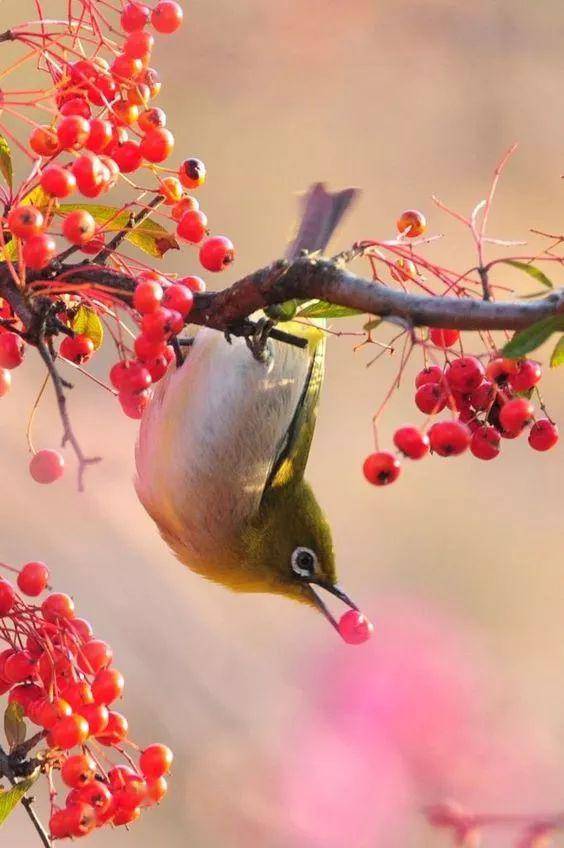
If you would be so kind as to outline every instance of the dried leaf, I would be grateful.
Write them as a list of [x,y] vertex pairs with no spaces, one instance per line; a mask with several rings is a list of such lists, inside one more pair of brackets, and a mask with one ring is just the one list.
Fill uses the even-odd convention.
[[4,715],[4,728],[6,737],[10,750],[12,750],[25,741],[27,729],[24,719],[24,710],[21,704],[15,701],[7,706]]

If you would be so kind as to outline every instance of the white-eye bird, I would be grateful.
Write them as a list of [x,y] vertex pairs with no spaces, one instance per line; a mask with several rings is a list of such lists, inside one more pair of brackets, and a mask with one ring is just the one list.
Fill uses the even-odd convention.
[[[323,588],[356,611],[356,607],[337,585],[331,530],[304,474],[312,440],[324,371],[325,335],[319,328],[290,322],[283,325],[290,333],[307,338],[307,347],[301,348],[268,338],[263,362],[254,357],[243,339],[234,338],[230,344],[220,332],[200,328],[182,366],[172,366],[159,384],[141,422],[136,454],[138,497],[179,560],[197,573],[237,591],[277,593],[317,607],[336,628],[337,624],[317,590]],[[324,251],[334,230],[358,192],[352,189],[333,194],[318,183],[305,195],[302,221],[286,255],[290,259],[304,252]]]

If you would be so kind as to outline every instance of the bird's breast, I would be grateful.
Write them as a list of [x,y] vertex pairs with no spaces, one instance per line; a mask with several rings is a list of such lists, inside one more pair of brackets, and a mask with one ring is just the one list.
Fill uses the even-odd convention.
[[203,329],[197,335],[184,364],[178,369],[172,367],[156,388],[154,397],[141,422],[137,451],[137,489],[140,499],[177,555],[188,565],[205,574],[228,563],[246,521],[257,511],[270,471],[293,418],[308,373],[309,357],[307,351],[271,341],[272,355],[267,363],[255,361],[243,340],[236,339],[230,345],[219,332]]

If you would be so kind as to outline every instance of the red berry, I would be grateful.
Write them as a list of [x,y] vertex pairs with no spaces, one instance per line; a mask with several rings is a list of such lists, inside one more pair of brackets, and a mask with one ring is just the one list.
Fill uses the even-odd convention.
[[[3,578],[0,578],[0,616],[4,616],[9,613],[15,601],[15,594],[14,590],[9,582]],[[2,670],[2,678],[6,679],[3,668]]]
[[85,705],[90,704],[94,701],[90,684],[85,680],[70,680],[64,688],[62,688],[61,694],[68,702],[71,706],[73,711],[79,712]]
[[184,187],[191,189],[197,188],[205,182],[206,176],[206,168],[203,162],[198,159],[192,158],[183,161],[179,167],[178,175],[181,182]]
[[443,457],[453,456],[458,455],[466,451],[470,444],[471,438],[471,433],[469,429],[465,424],[455,421],[443,421],[433,424],[429,431],[429,437],[431,450]]
[[360,644],[365,642],[371,638],[374,629],[373,626],[364,615],[357,610],[352,609],[345,612],[339,621],[338,628],[340,634],[345,642],[349,644]]
[[140,817],[141,811],[140,807],[129,808],[127,807],[118,807],[115,814],[112,819],[112,825],[117,826],[126,825],[134,822]]
[[88,336],[82,335],[77,335],[73,337],[65,337],[62,342],[59,348],[60,355],[66,359],[76,364],[85,364],[90,358],[94,351],[94,343]]
[[161,343],[172,334],[176,334],[182,330],[184,323],[180,314],[172,310],[160,306],[157,310],[143,316],[142,323],[142,329],[143,335],[147,341]]
[[194,293],[202,293],[206,291],[206,285],[203,279],[197,276],[186,276],[188,277],[181,278],[177,280],[177,284],[186,286]]
[[154,38],[150,32],[141,29],[137,29],[126,38],[123,45],[123,52],[128,56],[142,60],[150,54],[154,46]]
[[69,213],[65,218],[63,224],[63,234],[72,244],[79,245],[85,244],[94,236],[96,228],[96,224],[94,219],[90,213],[82,209],[77,209]]
[[29,562],[23,566],[17,577],[17,585],[23,593],[31,597],[37,597],[46,588],[49,578],[49,571],[46,565],[42,562]]
[[57,622],[61,619],[72,619],[74,616],[74,602],[69,596],[63,593],[50,593],[42,603],[41,608],[44,616],[47,621]]
[[207,216],[200,210],[186,212],[177,225],[177,235],[182,239],[190,243],[199,244],[203,239],[207,232]]
[[164,196],[166,205],[175,206],[182,200],[183,188],[177,177],[168,177],[160,181],[159,193]]
[[[96,197],[101,193],[110,177],[110,173],[105,167],[101,160],[93,153],[87,152],[75,159],[72,168],[77,184],[79,191],[84,195],[88,197]],[[86,210],[76,210],[68,215],[63,225],[63,231],[66,236],[65,228],[66,221],[73,215],[78,222],[80,214],[88,215],[93,222],[92,218]]]
[[224,270],[234,261],[234,248],[232,242],[227,238],[223,236],[215,236],[207,239],[200,248],[199,256],[202,266],[208,270],[214,272],[218,272]]
[[486,410],[490,408],[493,403],[496,396],[496,390],[494,384],[487,380],[484,380],[480,385],[471,392],[470,397],[471,406],[476,410]]
[[47,449],[43,449],[34,454],[29,465],[30,474],[35,481],[42,484],[48,484],[52,483],[61,477],[64,471],[64,458],[56,451]]
[[510,400],[502,406],[499,415],[499,420],[503,430],[511,434],[518,434],[533,417],[534,413],[534,408],[532,403],[527,399],[523,397],[519,397]]
[[180,313],[184,319],[188,315],[192,308],[194,299],[192,292],[187,286],[179,283],[168,286],[164,294],[163,305],[167,308]]
[[167,119],[165,111],[158,107],[152,107],[145,110],[139,115],[138,124],[142,132],[147,133],[154,129],[164,128],[166,125]]
[[42,174],[40,183],[43,190],[48,194],[57,198],[64,198],[70,195],[76,188],[76,180],[73,173],[69,170],[54,164],[45,169]]
[[143,806],[148,806],[159,803],[165,795],[168,788],[166,779],[163,776],[155,780],[147,782],[147,790]]
[[42,231],[44,220],[42,213],[36,208],[30,205],[21,204],[12,208],[7,215],[7,222],[9,230],[14,236],[25,240],[33,236],[38,235]]
[[33,711],[34,706],[43,696],[44,692],[43,688],[31,683],[25,683],[14,687],[10,692],[8,699],[8,703],[18,703],[22,708],[26,716],[30,717],[29,713]]
[[113,711],[109,711],[108,723],[102,735],[98,735],[97,738],[100,743],[109,746],[118,744],[124,740],[127,736],[128,730],[128,724],[127,720],[122,714]]
[[150,162],[156,163],[160,163],[166,160],[172,153],[174,146],[174,137],[168,129],[164,128],[157,128],[149,131],[143,138],[140,144],[141,155]]
[[75,632],[80,640],[84,642],[92,638],[93,634],[93,629],[90,623],[85,619],[77,617],[68,622],[70,629]]
[[38,723],[48,731],[59,721],[63,718],[72,715],[72,706],[63,698],[44,698],[37,703],[33,712],[33,719],[37,725]]
[[101,734],[107,727],[109,719],[109,712],[106,706],[102,704],[88,703],[77,708],[76,712],[86,719],[89,726],[91,735],[95,736]]
[[482,381],[484,376],[484,369],[480,361],[476,358],[472,356],[464,356],[456,359],[450,364],[446,371],[445,376],[447,381],[452,389],[461,393],[467,394],[478,387]]
[[11,683],[19,683],[29,678],[35,673],[37,666],[37,659],[28,650],[17,650],[11,656],[6,659],[3,669],[3,677]]
[[56,133],[48,126],[38,126],[32,132],[29,139],[30,146],[34,152],[40,156],[47,157],[53,156],[60,151],[60,145]]
[[46,234],[39,234],[28,239],[24,244],[22,253],[24,261],[28,268],[34,270],[40,270],[47,266],[53,257],[56,251],[56,244],[53,238]]
[[136,285],[133,297],[133,305],[138,312],[145,314],[156,311],[160,304],[163,298],[163,290],[160,284],[154,280],[143,280]]
[[559,439],[559,434],[557,426],[548,419],[543,418],[537,420],[533,425],[529,434],[528,442],[531,447],[538,451],[545,451],[550,449],[556,445]]
[[427,383],[442,383],[444,376],[443,371],[439,366],[433,365],[422,369],[416,376],[415,383],[416,389]]
[[105,150],[112,141],[112,125],[109,121],[98,118],[90,120],[90,134],[86,144],[86,148],[93,153],[98,154]]
[[529,391],[540,381],[542,374],[542,369],[540,363],[526,359],[518,362],[518,369],[516,373],[509,375],[509,382],[514,391],[519,392],[525,392]]
[[112,795],[107,785],[100,780],[94,779],[79,788],[74,788],[67,798],[67,805],[82,803],[90,805],[98,812],[104,813],[108,808],[112,800]]
[[67,750],[84,743],[88,737],[89,733],[89,727],[87,721],[81,716],[73,713],[69,716],[58,720],[50,730],[50,736],[54,746]]
[[383,486],[394,482],[400,476],[401,466],[399,460],[395,455],[389,452],[383,451],[370,454],[366,459],[363,465],[363,473],[368,482],[377,486]]
[[116,386],[120,392],[130,395],[138,394],[150,387],[152,381],[148,369],[140,362],[133,360],[124,364],[128,367],[124,368],[120,380],[120,385]]
[[501,438],[499,433],[494,426],[484,425],[474,431],[470,445],[470,449],[473,455],[482,460],[490,460],[498,456],[500,452],[500,444]]
[[183,198],[173,206],[171,213],[173,220],[179,222],[187,211],[197,211],[199,208],[199,203],[194,197],[188,196]]
[[122,173],[131,173],[139,168],[143,159],[139,145],[135,142],[131,141],[126,141],[111,149],[111,154]]
[[71,836],[71,820],[68,809],[64,808],[64,809],[55,810],[51,815],[49,822],[49,829],[51,838],[55,840],[67,838]]
[[77,150],[84,147],[88,139],[90,131],[89,121],[79,115],[70,115],[62,118],[56,128],[58,141],[62,149],[72,149]]
[[122,695],[124,686],[124,679],[122,675],[118,670],[111,668],[105,668],[98,672],[92,684],[92,692],[96,703],[106,705],[110,704]]
[[417,389],[415,396],[415,403],[419,410],[426,414],[435,414],[441,411],[446,406],[447,396],[442,386],[437,383],[425,383]]
[[158,744],[152,744],[145,749],[141,754],[139,764],[141,770],[144,776],[149,780],[153,780],[163,776],[169,772],[173,759],[173,753],[166,745]]
[[91,116],[91,109],[89,103],[82,97],[71,97],[70,99],[65,101],[61,106],[59,110],[60,114],[64,116],[71,115],[79,115],[88,120]]
[[455,329],[450,329],[433,327],[430,330],[429,336],[432,343],[436,346],[442,348],[450,348],[456,343],[459,338],[459,331]]
[[25,346],[23,341],[17,333],[9,332],[0,333],[0,367],[11,370],[19,366],[23,361],[25,350]]
[[426,455],[429,451],[429,439],[416,428],[411,426],[405,426],[397,430],[394,435],[393,440],[396,447],[407,457],[411,459],[419,459]]
[[143,64],[141,60],[137,58],[123,54],[119,54],[114,60],[111,66],[111,72],[115,79],[120,83],[127,83],[139,77],[143,69]]
[[397,228],[399,233],[403,233],[409,238],[414,238],[423,234],[426,229],[426,220],[424,214],[417,210],[405,210],[397,220]]
[[80,668],[86,673],[94,674],[110,665],[113,657],[113,650],[107,643],[101,640],[92,639],[83,645],[78,654],[77,660]]
[[503,358],[496,358],[491,360],[486,367],[486,375],[489,381],[499,384],[503,384],[507,382],[511,375],[515,375],[519,367],[517,361]]
[[171,0],[161,0],[153,10],[151,14],[151,22],[156,31],[165,34],[170,34],[175,32],[181,26],[183,18],[183,11],[179,4]]
[[165,346],[163,339],[157,340],[148,338],[145,333],[141,333],[135,340],[134,345],[134,349],[137,356],[142,362],[153,359],[162,354]]
[[69,787],[74,789],[80,788],[94,780],[96,773],[96,765],[93,759],[87,754],[79,754],[67,758],[64,762],[61,769],[61,777],[64,783]]
[[164,349],[163,353],[149,360],[145,360],[145,366],[149,372],[153,383],[158,382],[163,377],[167,370],[169,365],[175,358],[174,349],[168,344]]
[[140,3],[130,2],[125,5],[122,12],[120,21],[122,29],[126,32],[133,32],[142,29],[149,22],[150,14],[150,9],[145,5]]
[[65,820],[68,831],[67,835],[77,837],[77,838],[88,835],[95,828],[97,823],[95,809],[91,806],[84,803],[73,803],[66,807],[64,811],[66,818]]

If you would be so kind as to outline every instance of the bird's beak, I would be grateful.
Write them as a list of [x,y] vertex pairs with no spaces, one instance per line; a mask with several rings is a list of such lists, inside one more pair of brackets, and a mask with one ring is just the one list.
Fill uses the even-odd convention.
[[326,591],[341,600],[349,607],[354,610],[358,610],[357,606],[339,586],[315,580],[308,581],[308,585],[315,605],[326,618],[333,627],[339,632],[339,627],[336,620],[326,605],[323,599],[314,586],[314,585]]

